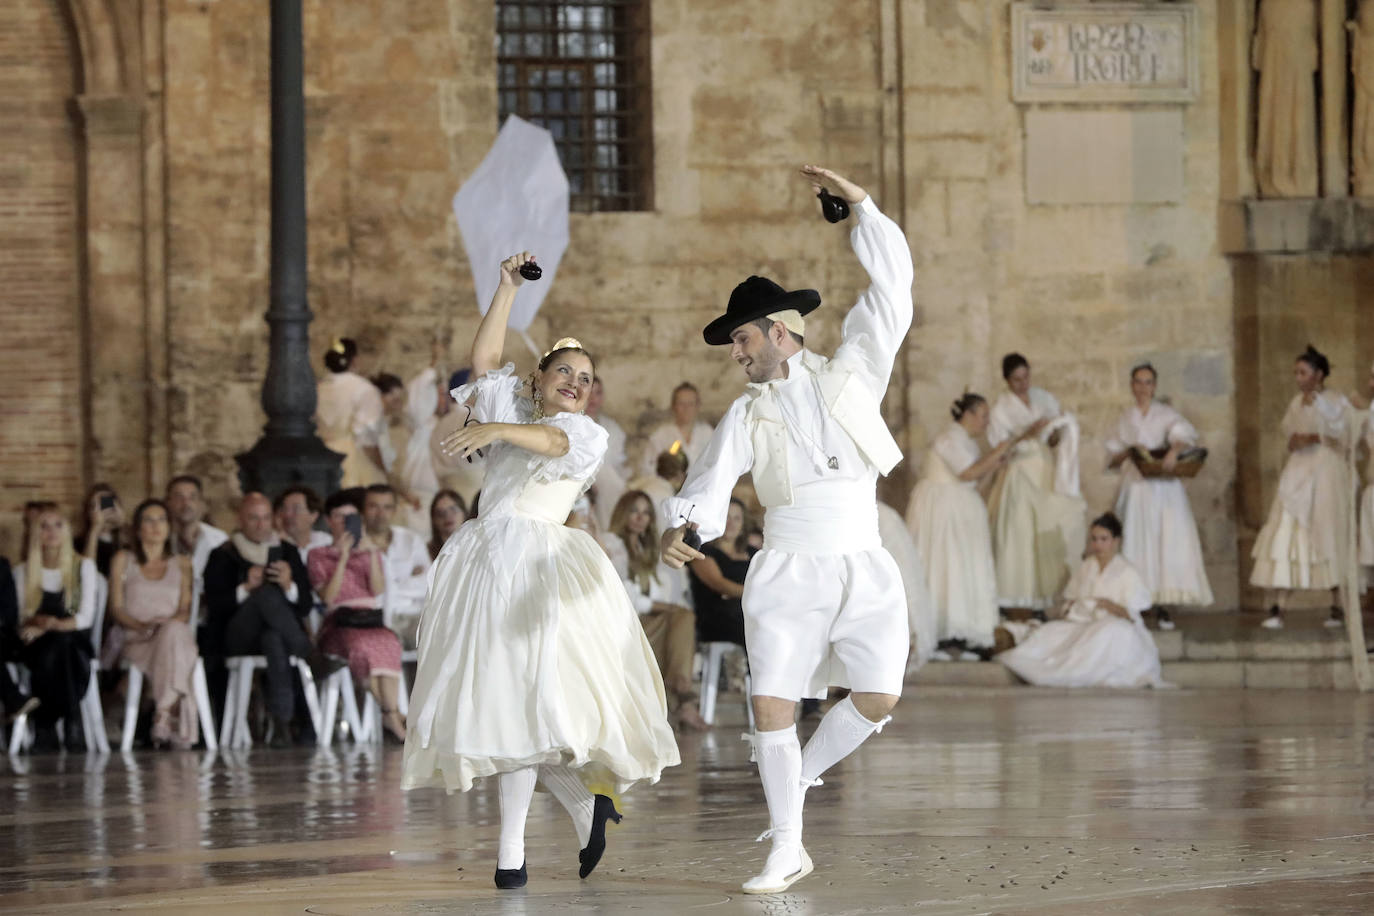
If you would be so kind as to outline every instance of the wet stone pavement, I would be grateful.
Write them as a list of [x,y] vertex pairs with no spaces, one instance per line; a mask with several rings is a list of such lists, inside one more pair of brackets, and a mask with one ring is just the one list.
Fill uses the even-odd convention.
[[624,824],[609,833],[607,858],[587,882],[576,879],[577,841],[562,809],[544,792],[535,797],[527,830],[530,883],[523,891],[499,892],[492,886],[498,813],[492,785],[459,796],[398,790],[400,752],[378,746],[203,754],[64,755],[0,760],[0,909],[26,913],[485,914],[601,913],[888,914],[1369,914],[1374,909],[1374,697],[1325,691],[1083,691],[917,688],[898,707],[896,720],[807,795],[806,843],[817,870],[782,896],[746,898],[737,886],[760,866],[767,846],[752,841],[767,825],[762,795],[744,743],[739,697],[722,697],[722,724],[708,734],[681,737],[683,765],[623,800]]

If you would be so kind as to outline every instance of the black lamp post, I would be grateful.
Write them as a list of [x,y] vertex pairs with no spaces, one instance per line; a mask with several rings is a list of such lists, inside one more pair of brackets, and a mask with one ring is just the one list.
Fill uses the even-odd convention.
[[262,491],[272,498],[294,483],[308,485],[323,497],[339,488],[341,455],[326,448],[315,432],[316,383],[310,361],[309,324],[313,316],[307,304],[307,271],[303,65],[303,36],[301,0],[271,0],[271,248],[270,305],[265,317],[270,327],[270,358],[261,401],[268,418],[262,438],[248,451],[237,456],[242,491]]

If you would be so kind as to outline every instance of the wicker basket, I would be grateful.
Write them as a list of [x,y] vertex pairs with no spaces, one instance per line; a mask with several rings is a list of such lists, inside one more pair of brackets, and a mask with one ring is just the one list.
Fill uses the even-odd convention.
[[1196,476],[1202,469],[1208,454],[1207,449],[1199,447],[1191,448],[1179,453],[1173,472],[1165,471],[1161,461],[1168,452],[1167,447],[1148,451],[1136,445],[1130,451],[1130,457],[1143,477],[1150,478],[1175,478],[1190,479]]

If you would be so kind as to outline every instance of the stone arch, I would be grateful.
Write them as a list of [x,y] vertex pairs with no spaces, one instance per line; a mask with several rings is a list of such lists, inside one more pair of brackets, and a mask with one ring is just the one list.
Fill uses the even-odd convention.
[[158,77],[148,64],[161,58],[144,47],[144,35],[155,41],[161,34],[161,11],[157,4],[111,0],[57,0],[75,37],[78,93],[73,101],[81,145],[81,197],[82,411],[86,443],[85,483],[106,479],[125,492],[141,495],[159,489],[167,473],[165,290],[163,282],[165,257],[161,226],[162,164],[160,153],[161,106],[153,90]]

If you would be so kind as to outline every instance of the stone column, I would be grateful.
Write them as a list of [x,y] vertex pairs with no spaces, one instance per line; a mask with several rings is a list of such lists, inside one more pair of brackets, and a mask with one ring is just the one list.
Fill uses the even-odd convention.
[[341,456],[327,449],[316,435],[313,417],[316,405],[315,378],[310,366],[309,324],[313,316],[307,304],[306,192],[305,187],[305,111],[303,87],[303,37],[301,0],[271,0],[271,244],[270,305],[265,317],[270,327],[270,358],[261,401],[268,419],[263,436],[250,451],[237,456],[243,491],[259,490],[273,496],[297,482],[311,487],[324,497],[338,488]]
[[143,139],[143,107],[132,95],[83,95],[77,98],[86,147],[84,161],[85,282],[83,335],[86,439],[88,443],[85,472],[88,484],[96,480],[109,482],[125,495],[149,493],[152,482],[148,456],[150,385],[148,357],[148,323],[145,302]]

